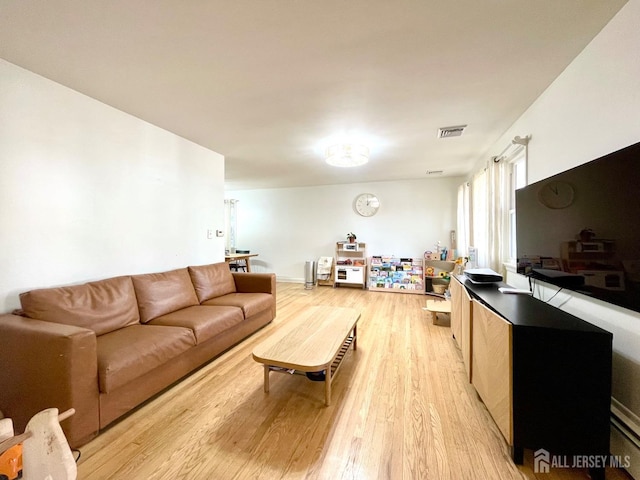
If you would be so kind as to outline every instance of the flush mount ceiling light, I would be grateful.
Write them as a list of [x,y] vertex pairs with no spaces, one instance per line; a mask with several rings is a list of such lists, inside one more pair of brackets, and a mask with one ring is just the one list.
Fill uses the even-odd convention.
[[326,151],[326,162],[330,165],[340,167],[353,167],[362,165],[367,163],[369,159],[369,149],[365,146],[361,144],[349,143],[338,143],[328,147]]

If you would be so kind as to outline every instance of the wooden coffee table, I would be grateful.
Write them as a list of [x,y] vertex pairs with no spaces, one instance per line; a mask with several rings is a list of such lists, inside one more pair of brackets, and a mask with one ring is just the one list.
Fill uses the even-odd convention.
[[348,349],[352,344],[354,351],[357,347],[357,323],[360,318],[360,312],[350,308],[322,306],[313,306],[306,309],[296,320],[255,347],[252,357],[258,362],[264,364],[264,391],[269,393],[269,375],[271,371],[283,373],[296,373],[306,375],[307,372],[325,372],[325,405],[331,405],[331,383]]

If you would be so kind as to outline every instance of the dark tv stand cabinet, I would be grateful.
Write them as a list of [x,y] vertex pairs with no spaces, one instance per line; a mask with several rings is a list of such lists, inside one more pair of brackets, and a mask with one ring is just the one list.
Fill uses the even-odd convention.
[[[471,282],[463,276],[456,276],[452,282],[452,331],[462,350],[472,352],[463,356],[469,377],[508,443],[515,463],[522,464],[524,449],[545,450],[551,455],[564,455],[570,464],[574,455],[609,455],[612,339],[611,333],[527,295],[502,294],[497,289],[505,283],[480,285]],[[590,469],[592,478],[604,478],[604,468]]]

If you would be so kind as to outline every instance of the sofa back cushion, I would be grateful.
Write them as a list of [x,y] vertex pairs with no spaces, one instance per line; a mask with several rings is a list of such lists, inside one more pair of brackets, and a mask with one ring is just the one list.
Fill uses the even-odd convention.
[[101,335],[131,325],[139,323],[138,307],[131,277],[123,276],[73,286],[33,290],[19,295],[24,314],[31,318],[87,328],[95,331],[96,335]]
[[160,316],[191,306],[199,304],[190,276],[186,268],[166,272],[138,275],[132,277],[137,299],[141,322],[145,323]]
[[236,287],[234,279],[227,262],[221,262],[213,264],[198,266],[189,266],[188,270],[197,294],[198,299],[201,303],[212,298],[236,292]]

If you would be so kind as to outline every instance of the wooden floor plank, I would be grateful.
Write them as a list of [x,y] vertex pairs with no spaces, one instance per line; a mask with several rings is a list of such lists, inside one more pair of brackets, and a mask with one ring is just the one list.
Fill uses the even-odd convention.
[[[277,283],[277,318],[268,326],[141,407],[82,448],[78,478],[89,480],[120,478],[141,479],[390,479],[518,479],[565,480],[589,478],[584,470],[559,469],[547,474],[534,474],[532,452],[525,450],[525,465],[515,466],[509,457],[507,445],[466,376],[460,352],[452,338],[446,315],[439,314],[437,325],[432,324],[430,313],[423,311],[425,296],[365,291],[361,289],[321,287],[305,290],[302,284]],[[250,357],[253,347],[293,319],[309,305],[356,307],[362,314],[358,327],[358,350],[348,350],[333,385],[332,406],[324,406],[324,384],[298,375],[272,375],[270,394],[263,393],[263,368]],[[607,478],[615,480],[628,478],[621,470],[607,470]]]

